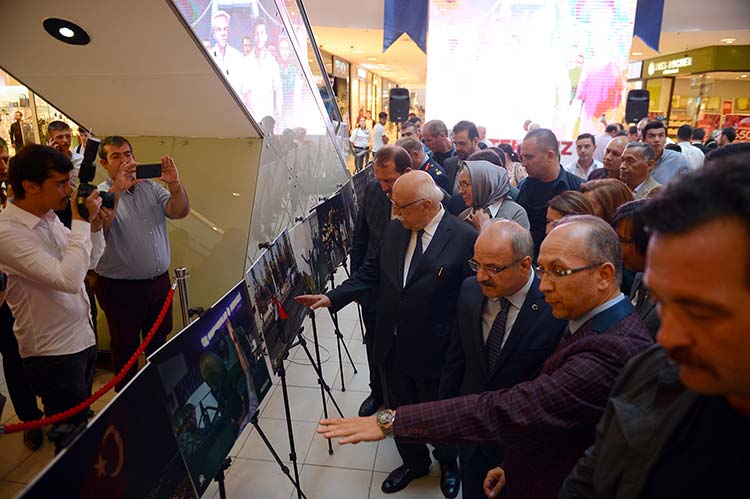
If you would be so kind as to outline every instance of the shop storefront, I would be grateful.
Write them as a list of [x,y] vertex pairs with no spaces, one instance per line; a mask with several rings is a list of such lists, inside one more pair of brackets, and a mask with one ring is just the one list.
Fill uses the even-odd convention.
[[21,126],[24,144],[36,143],[41,144],[47,144],[47,125],[52,121],[59,120],[68,123],[74,132],[73,146],[78,145],[75,135],[78,125],[62,113],[4,71],[0,69],[0,136],[9,146],[11,155],[16,154],[10,139],[10,130],[12,125],[16,120],[16,112],[21,114]]
[[667,118],[670,137],[674,137],[679,127],[684,124],[702,128],[709,134],[715,130],[730,126],[737,129],[737,140],[750,141],[750,46],[712,46],[641,61],[640,84],[650,92],[649,118]]

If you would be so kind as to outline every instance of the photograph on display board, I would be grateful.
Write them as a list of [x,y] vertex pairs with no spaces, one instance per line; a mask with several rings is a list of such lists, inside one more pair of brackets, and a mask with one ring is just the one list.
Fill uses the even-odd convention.
[[219,470],[238,436],[248,423],[272,385],[259,336],[253,318],[246,285],[243,280],[213,306],[149,358],[156,366],[163,391],[163,398],[172,421],[173,430],[197,490],[202,493]]
[[286,228],[251,267],[246,276],[246,280],[257,325],[264,338],[267,350],[274,370],[278,369],[285,356],[287,348],[297,336],[306,311],[305,307],[295,302],[294,297],[305,292],[305,281],[297,266],[288,232]]
[[357,203],[357,212],[361,211],[363,207],[365,188],[369,182],[375,180],[372,164],[351,177],[351,182],[354,190],[356,203]]
[[320,238],[322,243],[324,257],[328,259],[328,265],[330,269],[334,269],[343,262],[350,249],[350,240],[347,232],[345,219],[346,215],[342,197],[339,192],[337,194],[320,204],[315,208],[317,215]]
[[348,181],[340,190],[340,192],[344,208],[344,217],[346,232],[348,235],[347,240],[352,241],[354,232],[354,228],[358,210],[355,199],[355,195],[351,181]]
[[176,421],[170,419],[164,405],[156,368],[148,364],[137,375],[89,424],[63,452],[59,454],[19,497],[30,499],[67,498],[150,499],[198,498],[172,429]]
[[[321,255],[320,238],[312,235],[318,233],[318,215],[313,211],[303,220],[289,230],[289,238],[297,265],[305,285],[305,291],[310,294],[322,293],[325,288],[327,272],[326,268],[319,269],[321,262],[325,268],[325,259]],[[323,277],[321,281],[321,270]]]

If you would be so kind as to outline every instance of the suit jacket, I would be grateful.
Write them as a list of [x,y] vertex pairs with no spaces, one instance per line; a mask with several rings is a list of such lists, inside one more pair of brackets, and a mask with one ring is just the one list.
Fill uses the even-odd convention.
[[[747,418],[735,413],[722,396],[701,396],[679,382],[679,366],[670,360],[661,347],[655,346],[631,361],[623,371],[614,388],[605,412],[596,429],[596,443],[586,451],[564,483],[559,498],[622,499],[641,497],[647,492],[647,497],[681,497],[750,498],[750,484],[746,478],[748,425]],[[710,429],[704,437],[706,420]],[[739,465],[744,460],[745,466]]]
[[441,166],[431,158],[428,155],[427,161],[420,169],[428,173],[433,179],[438,187],[444,190],[445,192],[450,193],[452,189],[452,185],[450,185],[450,180]]
[[662,184],[658,183],[654,178],[649,175],[647,179],[639,189],[634,195],[634,199],[642,199],[646,198],[651,190],[657,187],[661,187]]
[[657,310],[655,301],[651,298],[650,294],[643,281],[643,273],[637,273],[629,296],[631,302],[636,298],[635,309],[644,324],[654,339],[660,326],[660,319]]
[[563,341],[545,363],[540,375],[532,381],[521,383],[507,389],[434,402],[399,407],[394,426],[394,436],[407,441],[464,444],[505,444],[504,466],[508,479],[507,486],[509,497],[542,499],[556,497],[563,481],[584,451],[594,442],[594,428],[602,415],[610,392],[620,371],[630,358],[651,346],[653,340],[628,300],[623,300],[593,317],[573,335]]
[[[476,278],[471,276],[463,282],[458,302],[457,328],[453,335],[447,356],[446,365],[441,375],[440,394],[441,399],[502,389],[536,378],[548,357],[553,353],[559,343],[567,321],[555,319],[539,288],[539,279],[535,277],[501,352],[493,373],[488,370],[482,324],[483,308],[486,300]],[[503,458],[503,449],[499,446],[483,446],[480,450],[500,464]],[[463,446],[460,450],[465,459],[471,456],[480,448],[475,446]]]
[[459,168],[460,160],[458,156],[452,156],[444,161],[444,163],[442,166],[445,172],[448,177],[450,189],[448,191],[449,194],[453,194],[457,192],[456,185],[456,180]]
[[374,345],[374,361],[383,367],[393,347],[396,346],[396,361],[408,375],[421,379],[439,379],[450,337],[455,324],[457,300],[461,282],[471,273],[467,262],[473,255],[473,246],[477,234],[473,228],[446,212],[443,217],[410,280],[403,286],[404,261],[411,234],[398,220],[390,221],[386,226],[378,253],[369,257],[353,276],[327,294],[332,303],[332,310],[338,310],[377,285],[377,314]]
[[22,126],[16,120],[11,125],[9,131],[11,142],[17,152],[24,144],[24,139]]

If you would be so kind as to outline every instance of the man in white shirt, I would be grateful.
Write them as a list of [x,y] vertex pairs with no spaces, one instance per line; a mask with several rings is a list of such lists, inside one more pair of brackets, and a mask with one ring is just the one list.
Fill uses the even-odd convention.
[[386,124],[388,116],[386,112],[380,112],[378,117],[379,119],[377,124],[373,127],[372,146],[372,150],[375,155],[384,145],[388,144],[389,138],[386,134],[386,131],[384,125]]
[[678,140],[677,145],[680,146],[682,154],[688,159],[692,170],[696,170],[702,167],[706,155],[698,148],[691,144],[691,140],[693,129],[691,126],[686,124],[679,127],[677,133]]
[[617,124],[608,124],[605,129],[605,133],[596,137],[595,139],[596,147],[593,156],[596,161],[603,162],[604,155],[607,147],[610,141],[615,138],[620,131],[620,129]]
[[245,71],[244,56],[240,51],[228,44],[229,30],[231,16],[223,10],[219,10],[213,15],[211,23],[214,38],[216,42],[214,46],[209,49],[211,55],[230,84],[237,93],[242,95],[243,90]]
[[257,121],[269,116],[277,120],[282,116],[283,106],[283,92],[279,66],[275,58],[268,49],[268,27],[262,17],[255,20],[254,33],[254,50],[246,57],[246,75],[243,88],[243,97],[248,108]]
[[[100,211],[99,191],[94,191],[85,201],[90,220],[84,220],[72,201],[72,226],[70,231],[62,225],[53,210],[64,208],[72,194],[71,175],[73,168],[69,158],[47,146],[28,145],[12,159],[9,178],[14,197],[0,215],[0,270],[8,274],[7,301],[15,318],[14,329],[28,382],[37,396],[41,397],[46,416],[60,413],[84,401],[90,394],[95,369],[96,347],[95,337],[90,321],[90,305],[84,286],[84,278],[88,269],[97,262],[105,247],[102,226],[106,212]],[[86,411],[82,411],[57,426],[54,432],[56,450],[62,450],[77,425],[86,423]]]
[[603,167],[602,163],[594,159],[593,155],[596,145],[594,135],[585,133],[578,136],[576,140],[576,149],[578,156],[578,160],[565,166],[565,169],[571,173],[585,180],[593,170]]

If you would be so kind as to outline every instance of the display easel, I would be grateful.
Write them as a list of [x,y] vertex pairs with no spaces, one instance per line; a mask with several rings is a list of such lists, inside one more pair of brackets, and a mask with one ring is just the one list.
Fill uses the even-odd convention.
[[[363,319],[361,306],[357,301],[356,305],[357,305],[358,316],[361,334],[362,339],[362,343],[365,344],[365,332],[363,323]],[[348,278],[351,277],[351,273],[348,268],[346,261],[346,256],[342,262],[342,266]]]
[[[345,341],[344,337],[340,330],[338,320],[337,313],[328,309],[332,319],[334,327],[334,332],[336,336],[339,365],[341,376],[341,388],[342,392],[346,392],[344,378],[343,361],[341,349],[342,345],[347,356],[352,366],[354,374],[358,373]],[[329,278],[331,289],[335,288],[335,282],[334,269],[332,269],[329,274]]]

